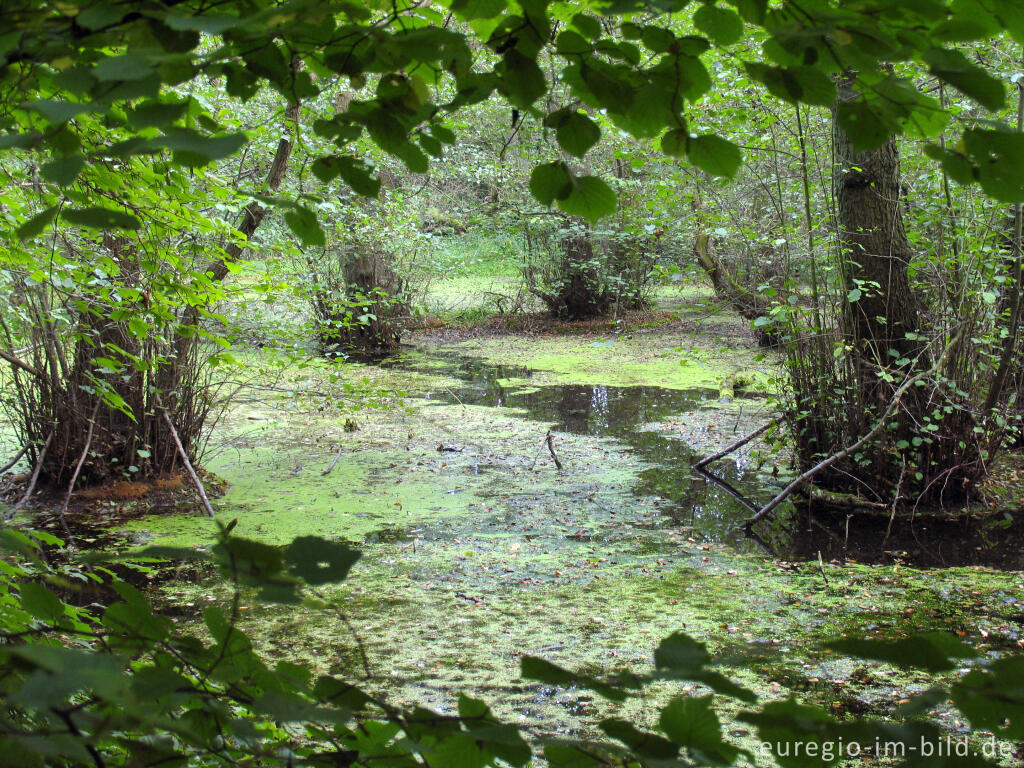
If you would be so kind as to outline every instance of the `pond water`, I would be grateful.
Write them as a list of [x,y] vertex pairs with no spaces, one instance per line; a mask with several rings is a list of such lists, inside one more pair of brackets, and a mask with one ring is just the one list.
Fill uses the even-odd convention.
[[[335,674],[359,673],[363,648],[375,679],[394,700],[452,712],[459,691],[486,699],[502,717],[540,733],[593,735],[603,715],[644,723],[652,711],[650,701],[630,700],[608,711],[583,690],[544,688],[520,677],[520,657],[528,653],[593,673],[648,669],[657,640],[680,630],[736,661],[735,679],[766,697],[797,694],[832,708],[884,707],[905,690],[921,690],[935,681],[859,675],[858,665],[821,649],[820,642],[842,636],[898,636],[929,629],[960,632],[980,648],[1013,650],[1021,639],[1021,575],[980,569],[917,570],[901,567],[935,545],[868,544],[858,521],[811,522],[804,511],[789,505],[756,529],[761,541],[745,536],[743,521],[777,491],[770,458],[738,452],[712,467],[735,491],[693,473],[690,465],[768,420],[771,405],[753,394],[720,401],[718,390],[554,384],[549,373],[495,365],[456,355],[414,352],[370,369],[350,369],[352,375],[407,389],[402,408],[354,411],[358,430],[345,432],[345,415],[284,398],[236,407],[207,466],[230,484],[215,506],[225,519],[237,518],[239,534],[280,545],[301,534],[361,541],[362,557],[345,583],[324,591],[348,620],[339,624],[337,612],[290,605],[255,605],[245,612],[244,626],[269,659],[303,660]],[[177,513],[139,519],[129,529],[142,539],[191,546],[208,542],[212,523],[204,516]],[[191,609],[211,600],[210,585],[175,580],[163,586],[166,603]],[[964,552],[938,551],[941,557],[991,557],[964,544]],[[563,468],[555,467],[544,442],[549,429]],[[753,737],[734,722],[729,733],[743,743]],[[909,540],[926,526],[919,520]]]
[[[719,412],[722,406],[718,389],[668,389],[655,386],[618,387],[597,385],[531,385],[532,370],[520,367],[493,365],[479,359],[434,353],[428,356],[418,353],[385,361],[385,367],[432,373],[440,371],[463,382],[461,386],[434,389],[425,396],[451,405],[466,404],[519,409],[528,419],[551,425],[556,432],[617,439],[649,466],[640,471],[633,493],[665,499],[670,525],[687,526],[699,540],[725,543],[742,552],[760,551],[775,558],[801,560],[821,558],[873,563],[897,562],[920,567],[984,566],[1010,570],[1024,569],[1024,516],[1007,511],[980,521],[967,516],[939,517],[924,514],[897,519],[891,527],[888,517],[802,510],[787,502],[770,518],[748,531],[744,524],[759,507],[771,499],[785,483],[754,466],[748,453],[741,451],[714,464],[703,474],[690,469],[703,454],[673,431],[650,428],[667,420],[706,422],[692,417],[699,412]],[[738,402],[720,414],[720,420],[735,420],[729,440],[744,433],[742,399],[756,404],[761,396],[737,393]]]

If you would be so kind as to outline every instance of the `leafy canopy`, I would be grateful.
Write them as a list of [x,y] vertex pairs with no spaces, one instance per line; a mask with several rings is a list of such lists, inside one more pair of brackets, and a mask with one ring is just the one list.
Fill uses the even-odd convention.
[[[1024,43],[1024,18],[1015,0],[868,0],[783,0],[770,8],[767,0],[577,0],[449,0],[428,4],[413,0],[224,0],[146,0],[130,3],[107,0],[8,0],[0,10],[1,148],[38,152],[42,179],[66,195],[25,225],[24,237],[44,231],[59,215],[85,228],[136,229],[138,217],[122,205],[76,206],[74,190],[91,169],[142,155],[171,168],[197,169],[240,151],[248,138],[194,95],[197,84],[210,84],[243,103],[269,85],[290,103],[318,104],[317,97],[344,82],[356,95],[344,112],[325,111],[312,122],[312,130],[335,147],[312,166],[322,183],[339,179],[360,194],[375,194],[379,186],[372,167],[362,162],[355,142],[365,137],[419,174],[457,138],[448,120],[462,108],[498,94],[514,112],[513,121],[529,114],[551,128],[565,159],[539,167],[529,186],[539,201],[594,220],[614,210],[614,195],[601,179],[576,173],[570,161],[584,156],[610,125],[638,138],[661,137],[661,148],[713,175],[731,176],[743,160],[738,147],[714,133],[698,136],[690,130],[686,114],[715,84],[705,60],[714,49],[725,47],[770,94],[785,101],[823,106],[834,101],[833,74],[852,68],[858,72],[859,99],[843,104],[837,117],[858,148],[878,146],[895,132],[912,131],[933,136],[946,117],[937,103],[887,66],[902,61],[934,76],[992,112],[1005,106],[1005,86],[956,47],[1007,33]],[[1024,139],[997,122],[967,129],[961,142],[929,151],[958,182],[979,182],[990,196],[1009,203],[1024,200]],[[322,241],[310,209],[291,201],[287,221],[305,243]],[[575,104],[546,115],[543,105],[557,76]]]

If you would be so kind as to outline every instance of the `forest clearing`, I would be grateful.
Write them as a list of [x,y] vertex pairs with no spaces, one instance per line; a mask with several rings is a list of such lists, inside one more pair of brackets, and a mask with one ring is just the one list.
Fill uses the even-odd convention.
[[0,238],[0,694],[0,762],[20,766],[394,765],[433,768],[742,765],[1016,766],[1024,763],[1024,256],[1024,8],[1015,0],[715,1],[341,0],[14,0],[0,6]]

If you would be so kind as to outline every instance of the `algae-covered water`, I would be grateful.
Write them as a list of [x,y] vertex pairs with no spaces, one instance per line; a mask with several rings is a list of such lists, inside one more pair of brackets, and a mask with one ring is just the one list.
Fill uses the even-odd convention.
[[[356,636],[367,652],[373,678],[396,699],[448,710],[461,690],[486,698],[503,717],[549,733],[592,733],[597,718],[612,715],[645,722],[655,710],[639,701],[614,705],[596,702],[584,691],[545,688],[519,679],[518,660],[525,652],[594,672],[646,667],[658,639],[680,629],[741,661],[734,675],[768,699],[792,695],[824,704],[839,714],[881,713],[933,682],[927,677],[831,657],[819,644],[838,635],[896,636],[924,629],[950,629],[992,655],[1016,649],[1024,634],[1024,578],[1018,570],[978,568],[981,556],[961,557],[957,568],[919,569],[934,548],[919,524],[908,536],[859,546],[868,536],[856,521],[836,528],[789,507],[758,529],[758,540],[745,536],[742,524],[751,510],[774,495],[789,459],[757,440],[713,467],[732,490],[690,472],[691,463],[768,420],[774,412],[763,372],[732,392],[675,379],[667,386],[637,385],[634,367],[617,379],[615,368],[567,376],[475,355],[411,351],[381,366],[346,366],[344,376],[405,395],[390,398],[383,409],[333,408],[283,395],[235,405],[219,429],[206,465],[230,485],[215,505],[224,519],[238,519],[238,533],[278,544],[308,533],[360,542],[364,555],[347,582],[330,594],[344,605],[344,615],[293,606],[250,605],[246,624],[269,656],[310,659],[324,670],[362,672]],[[213,525],[205,516],[176,512],[137,519],[124,530],[134,544],[206,545]],[[164,594],[184,615],[220,594],[211,584],[172,583]],[[339,382],[314,367],[302,384],[329,396]],[[754,736],[737,725],[729,731],[740,744]],[[950,548],[938,554],[955,562]]]

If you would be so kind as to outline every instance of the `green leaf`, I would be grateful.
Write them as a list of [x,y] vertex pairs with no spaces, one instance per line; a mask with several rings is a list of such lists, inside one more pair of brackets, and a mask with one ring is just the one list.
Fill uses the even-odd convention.
[[945,671],[956,668],[962,659],[977,658],[977,651],[965,645],[955,635],[939,632],[920,633],[913,637],[894,641],[866,640],[849,638],[829,643],[827,647],[848,655],[891,663],[902,668],[918,668],[933,672]]
[[602,37],[603,29],[599,20],[593,16],[582,13],[575,14],[571,21],[571,25],[588,39],[594,40]]
[[319,224],[316,214],[305,206],[296,206],[295,208],[286,212],[284,217],[286,222],[293,233],[298,237],[304,246],[323,247],[326,242],[325,234]]
[[546,740],[544,744],[544,762],[551,768],[597,768],[608,765],[608,761],[602,756],[591,754],[586,742],[579,742]]
[[362,709],[371,702],[370,698],[350,681],[327,676],[318,677],[313,687],[313,694],[318,700],[329,703],[334,707],[355,712]]
[[507,0],[454,0],[451,5],[451,9],[457,16],[466,21],[495,18],[503,12],[507,6]]
[[114,229],[137,230],[141,227],[139,220],[133,215],[120,211],[98,206],[91,206],[86,208],[69,209],[65,208],[61,216],[69,223],[96,229]]
[[711,695],[699,698],[680,697],[673,700],[662,711],[659,721],[659,725],[673,743],[686,748],[697,762],[710,765],[719,764],[731,764],[738,754],[738,749],[723,742],[720,723],[711,706]]
[[565,163],[561,161],[537,166],[533,171],[529,183],[529,190],[534,197],[544,205],[551,206],[556,200],[563,199],[571,193],[573,180]]
[[96,30],[119,23],[128,12],[128,8],[115,4],[102,4],[83,9],[75,18],[76,23],[85,29]]
[[530,107],[547,89],[547,81],[536,61],[523,55],[516,47],[505,52],[502,63],[495,70],[499,75],[498,88],[508,99],[511,104],[520,108]]
[[690,135],[688,130],[684,129],[673,129],[665,133],[661,139],[661,148],[664,153],[669,156],[679,158],[685,156],[690,140]]
[[21,607],[32,616],[51,625],[55,624],[64,615],[65,609],[61,600],[47,588],[34,582],[24,583],[20,588]]
[[768,0],[736,0],[737,9],[742,19],[750,23],[760,25],[763,23],[767,12]]
[[570,193],[567,197],[558,200],[558,207],[568,214],[582,217],[592,222],[614,213],[617,207],[617,198],[615,192],[603,180],[596,176],[587,176],[574,179]]
[[427,154],[435,158],[441,158],[443,155],[443,145],[439,140],[430,134],[421,132],[417,137],[420,145]]
[[241,24],[243,19],[234,16],[212,13],[203,13],[192,16],[166,15],[163,20],[166,25],[173,30],[202,32],[212,35],[217,35]]
[[801,705],[792,700],[772,702],[765,705],[760,712],[740,714],[739,719],[757,726],[759,741],[773,746],[773,756],[784,768],[818,768],[834,764],[834,760],[822,760],[821,754],[807,755],[806,745],[820,742],[827,738],[837,738],[842,732],[838,723],[820,708]]
[[416,145],[407,139],[390,148],[392,153],[401,159],[412,173],[426,173],[429,169],[429,161],[427,155]]
[[990,730],[1000,738],[1018,741],[1024,740],[1024,664],[1024,658],[1017,656],[1000,658],[984,669],[974,670],[956,682],[952,689],[953,700],[962,713],[967,716],[975,730]]
[[107,607],[103,617],[103,625],[114,631],[110,642],[123,646],[128,646],[158,642],[166,638],[169,632],[169,621],[165,617],[157,616],[142,593],[127,583],[120,581],[113,581],[112,586],[125,602],[115,603]]
[[162,127],[172,123],[183,117],[189,106],[188,100],[177,103],[168,103],[151,100],[139,105],[128,113],[128,120],[135,129],[139,130],[150,127]]
[[868,151],[879,148],[885,144],[895,132],[897,127],[885,116],[861,100],[845,101],[838,104],[836,110],[836,118],[840,126],[847,134],[855,151]]
[[949,83],[962,93],[991,111],[997,111],[1005,105],[1005,90],[1002,83],[980,67],[974,64],[961,52],[957,50],[940,48],[931,48],[922,56],[929,66],[931,73]]
[[757,699],[752,692],[736,684],[721,674],[704,668],[711,660],[705,645],[678,631],[664,639],[655,651],[655,667],[660,677],[668,679],[681,679],[699,682],[719,693],[753,703]]
[[1021,171],[1024,166],[1024,134],[1013,132],[976,129],[970,129],[964,133],[963,144],[975,168],[975,175],[986,194],[999,201],[1009,203],[1024,202],[1024,175]]
[[677,746],[660,735],[641,731],[628,721],[616,718],[610,718],[600,722],[599,726],[608,736],[624,743],[639,757],[657,760],[670,760],[677,757],[679,751]]
[[591,42],[583,36],[571,30],[565,30],[559,34],[556,40],[556,52],[563,56],[570,57],[590,54],[593,50],[593,46]]
[[656,669],[669,671],[683,674],[687,674],[700,669],[710,662],[711,658],[704,644],[697,641],[682,632],[676,632],[661,641],[654,654],[654,661]]
[[242,583],[260,586],[279,577],[284,567],[283,555],[279,549],[263,543],[237,536],[224,536],[211,550],[215,561],[223,574],[230,579],[237,579]]
[[738,147],[729,141],[713,134],[707,134],[696,138],[690,142],[688,154],[689,160],[697,167],[712,175],[730,178],[736,173],[742,163],[742,155]]
[[435,123],[430,125],[430,132],[440,141],[444,144],[454,144],[456,141],[456,135],[451,129],[444,125],[437,123]]
[[740,40],[743,34],[743,22],[734,11],[711,4],[704,3],[693,15],[693,20],[696,27],[716,42],[722,45],[730,45]]
[[84,164],[84,159],[80,154],[71,155],[58,157],[40,166],[40,172],[43,178],[60,186],[67,186],[74,182]]
[[215,136],[206,136],[190,129],[177,128],[171,130],[164,136],[151,140],[148,144],[152,147],[168,149],[174,151],[174,161],[186,167],[199,167],[234,154],[246,144],[248,139],[244,133],[226,134]]
[[479,746],[505,763],[514,766],[523,766],[530,762],[532,750],[515,726],[500,723],[494,716],[485,702],[460,694],[458,704],[459,717],[463,719],[463,725]]
[[748,62],[743,65],[749,77],[764,84],[771,94],[783,100],[794,104],[801,103],[820,106],[831,106],[836,96],[836,86],[829,76],[815,67],[798,66],[794,67],[772,67],[758,62]]
[[61,123],[66,122],[80,114],[90,111],[94,106],[90,103],[80,103],[63,100],[33,100],[25,102],[22,106],[26,108],[37,112],[52,123]]
[[41,135],[37,133],[7,133],[5,134],[0,134],[0,150],[12,148],[19,148],[23,149],[28,148],[40,141]]
[[17,234],[20,239],[25,240],[35,237],[42,233],[54,219],[59,209],[59,206],[50,206],[32,217],[18,227]]
[[851,303],[858,302],[862,295],[862,291],[858,288],[854,288],[849,291],[847,296],[847,300]]
[[[149,324],[144,320],[138,317],[130,317],[128,323],[130,332],[138,339],[143,340],[148,337],[150,328]],[[139,455],[142,455],[142,450],[138,451]]]
[[100,60],[91,73],[100,81],[125,81],[145,79],[153,73],[153,69],[146,57],[138,53],[128,53],[123,55],[108,57]]
[[318,158],[312,165],[312,169],[315,176],[324,183],[328,183],[338,176],[342,178],[344,182],[358,194],[367,197],[375,197],[379,192],[381,184],[380,180],[372,175],[372,169],[361,160],[347,156],[331,156]]
[[557,128],[557,139],[560,146],[569,154],[582,158],[591,147],[600,139],[601,133],[600,128],[587,116],[573,111],[563,119]]
[[665,53],[669,51],[676,42],[676,35],[670,30],[655,26],[650,25],[643,28],[641,38],[645,46],[651,51],[655,53]]
[[311,585],[317,585],[340,582],[344,580],[352,566],[360,557],[360,552],[343,543],[332,542],[316,536],[303,536],[293,540],[286,550],[285,559],[290,564],[292,572]]

